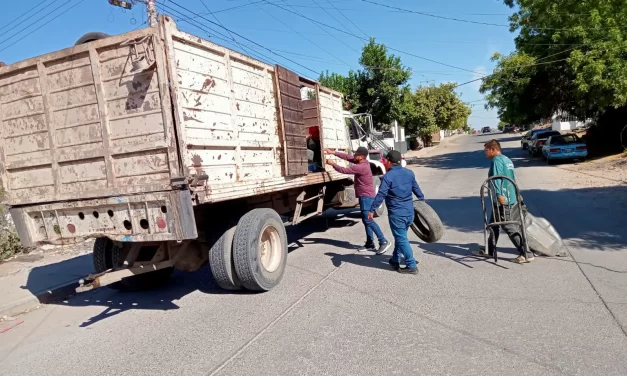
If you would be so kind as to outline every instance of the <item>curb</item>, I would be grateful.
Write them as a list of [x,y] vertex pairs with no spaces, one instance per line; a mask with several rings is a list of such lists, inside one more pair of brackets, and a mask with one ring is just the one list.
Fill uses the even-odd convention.
[[75,281],[56,286],[52,288],[42,291],[35,295],[20,299],[0,307],[0,317],[7,316],[17,316],[28,312],[43,304],[48,304],[68,298],[76,293],[75,289],[79,286],[78,280]]

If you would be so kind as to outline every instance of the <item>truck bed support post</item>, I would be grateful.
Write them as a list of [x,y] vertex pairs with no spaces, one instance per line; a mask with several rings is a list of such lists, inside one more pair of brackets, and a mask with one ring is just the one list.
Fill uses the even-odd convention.
[[[323,186],[320,190],[318,195],[305,199],[306,193],[304,190],[298,197],[297,200],[297,204],[292,223],[293,226],[313,216],[322,214],[324,205],[324,199],[326,191],[326,186]],[[301,213],[303,204],[318,199],[316,211],[313,212],[301,217]]]

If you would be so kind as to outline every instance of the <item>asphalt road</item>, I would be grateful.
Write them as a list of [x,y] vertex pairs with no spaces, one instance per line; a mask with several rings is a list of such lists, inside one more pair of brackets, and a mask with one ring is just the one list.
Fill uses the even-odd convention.
[[[595,178],[527,159],[514,139],[506,135],[461,136],[411,165],[422,188],[448,229],[438,244],[423,244],[413,237],[420,270],[419,276],[401,275],[388,269],[385,257],[354,251],[365,240],[362,225],[351,214],[311,220],[290,231],[291,249],[285,276],[279,288],[264,294],[226,294],[215,287],[206,269],[194,274],[179,273],[166,289],[140,294],[125,294],[106,289],[73,297],[68,302],[47,306],[23,316],[24,323],[0,335],[0,375],[379,375],[407,374],[416,375],[626,375],[627,367],[627,247],[625,187],[618,182]],[[518,265],[502,259],[498,264],[472,257],[470,252],[483,241],[479,188],[486,176],[488,163],[482,152],[482,143],[493,136],[503,140],[506,153],[515,161],[520,186],[531,213],[548,218],[564,237],[574,258],[537,258],[532,264]],[[500,243],[504,258],[514,258],[512,244],[504,236]],[[379,220],[388,235],[389,229],[384,218]]]

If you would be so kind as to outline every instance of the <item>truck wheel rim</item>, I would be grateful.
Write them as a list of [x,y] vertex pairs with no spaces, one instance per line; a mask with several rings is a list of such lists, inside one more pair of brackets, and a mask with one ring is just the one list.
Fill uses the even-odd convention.
[[277,229],[272,226],[268,226],[263,229],[260,240],[259,250],[261,263],[265,270],[271,273],[277,270],[281,262],[282,257],[280,236]]

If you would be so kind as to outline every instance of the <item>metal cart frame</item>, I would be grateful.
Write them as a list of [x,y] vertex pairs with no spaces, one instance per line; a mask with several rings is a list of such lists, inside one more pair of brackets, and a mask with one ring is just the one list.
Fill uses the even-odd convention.
[[[489,252],[489,235],[492,235],[494,253],[493,256],[495,262],[498,262],[498,253],[496,245],[496,240],[494,232],[494,227],[512,224],[519,225],[521,229],[520,231],[522,244],[525,252],[524,258],[529,252],[527,238],[524,220],[524,209],[521,195],[518,186],[514,180],[508,177],[501,175],[497,175],[486,179],[481,186],[480,191],[484,223],[484,238],[485,252]],[[508,211],[503,211],[503,219],[501,213],[498,209],[502,205],[498,202],[498,198],[496,192],[497,184],[500,184],[501,191],[505,193],[509,202],[509,193],[505,186],[506,182],[513,185],[517,199],[517,203],[513,206],[517,206],[520,214],[520,220],[516,221],[511,218]],[[490,201],[490,208],[494,216],[494,222],[490,223],[490,216],[488,216],[488,207],[486,204],[486,196]]]

